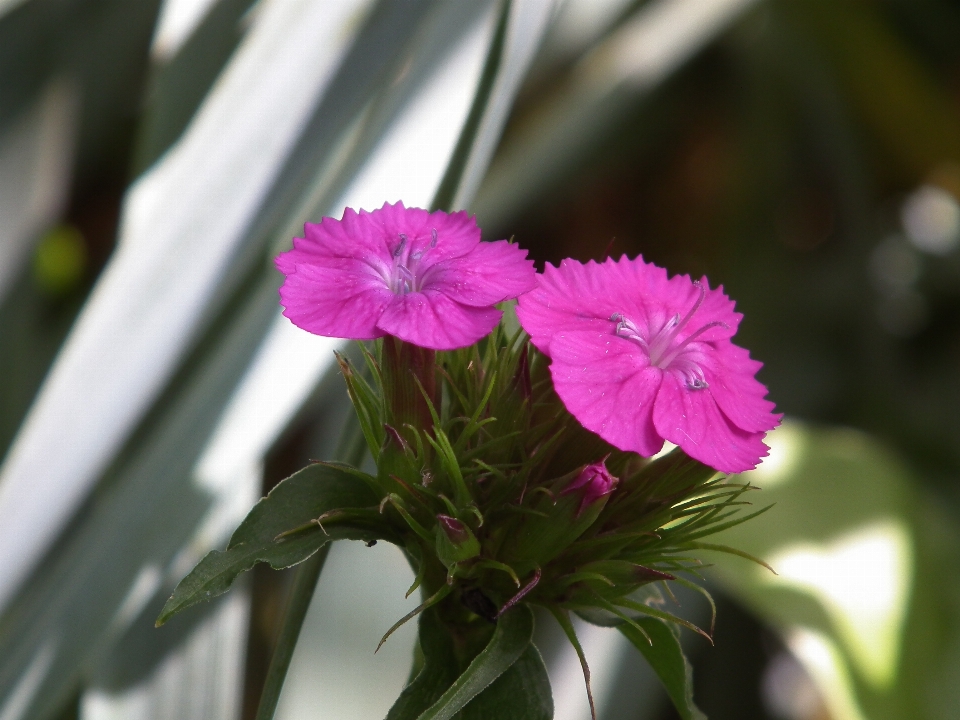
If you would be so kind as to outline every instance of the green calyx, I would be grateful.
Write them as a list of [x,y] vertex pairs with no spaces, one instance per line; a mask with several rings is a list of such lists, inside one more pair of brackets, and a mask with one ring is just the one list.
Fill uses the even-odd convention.
[[530,512],[526,513],[502,546],[501,551],[507,562],[523,568],[538,566],[542,567],[555,558],[596,522],[607,502],[608,496],[603,496],[585,506],[581,493],[567,493],[565,490],[580,471],[576,470],[553,482],[549,488],[541,488],[530,504]]
[[344,376],[377,471],[375,479],[383,521],[401,540],[427,599],[423,607],[456,605],[489,621],[520,601],[581,612],[590,607],[605,614],[636,613],[631,594],[649,584],[679,581],[678,573],[696,573],[701,564],[692,556],[701,538],[736,521],[747,486],[733,483],[676,449],[653,462],[618,450],[583,428],[567,411],[553,389],[548,363],[521,331],[509,336],[500,327],[477,345],[450,352],[423,351],[391,338],[376,342],[374,353],[366,352],[365,374],[341,358]]

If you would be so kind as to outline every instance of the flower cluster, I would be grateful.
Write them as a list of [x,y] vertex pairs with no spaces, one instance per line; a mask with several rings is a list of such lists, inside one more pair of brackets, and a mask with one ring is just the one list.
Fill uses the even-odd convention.
[[[589,694],[589,674],[569,613],[600,625],[617,625],[646,655],[647,643],[672,643],[673,650],[648,655],[658,673],[676,677],[680,644],[667,622],[709,634],[664,609],[659,587],[675,583],[700,590],[688,577],[699,570],[698,549],[739,552],[701,539],[750,517],[738,514],[750,485],[721,474],[749,470],[767,453],[762,438],[780,420],[755,374],[761,365],[731,341],[741,318],[723,291],[630,258],[585,265],[569,260],[538,275],[522,250],[507,241],[482,242],[475,221],[464,213],[429,212],[396,204],[312,224],[276,262],[286,277],[280,292],[285,315],[300,327],[316,334],[376,342],[360,345],[363,370],[342,355],[338,359],[357,416],[346,432],[342,462],[314,463],[280,483],[252,509],[224,551],[213,551],[177,586],[157,622],[226,590],[238,575],[262,560],[279,569],[305,561],[332,539],[385,540],[401,548],[417,576],[409,592],[420,589],[424,601],[383,636],[419,614],[423,668],[398,699],[389,718],[450,717],[468,702],[475,717],[499,716],[504,699],[523,717],[547,718],[552,715],[545,669],[532,646],[534,604],[553,614],[581,657]],[[509,333],[496,304],[515,299],[520,327]],[[372,475],[361,470],[361,433],[376,470]],[[654,458],[667,440],[679,447]]]
[[[287,276],[280,292],[287,318],[313,333],[360,340],[384,338],[367,357],[366,375],[341,358],[341,366],[377,471],[377,477],[362,475],[380,502],[374,515],[385,524],[379,535],[404,546],[427,600],[418,610],[448,604],[451,596],[474,617],[494,620],[519,602],[538,603],[555,612],[599,610],[625,620],[632,611],[680,621],[630,597],[640,587],[694,569],[685,554],[730,515],[746,487],[716,475],[751,470],[767,452],[761,439],[780,421],[755,375],[760,365],[731,341],[741,318],[722,289],[667,272],[638,258],[582,264],[568,259],[538,275],[522,250],[507,241],[482,242],[475,221],[464,213],[429,212],[396,204],[311,224],[276,264]],[[500,324],[497,303],[514,299],[521,329],[510,337]],[[651,463],[667,440],[680,448]],[[336,518],[358,518],[354,512],[322,517],[328,531]]]
[[537,276],[522,250],[504,240],[482,243],[476,222],[463,212],[450,214],[405,207],[400,202],[372,212],[347,210],[340,221],[330,218],[305,226],[305,237],[294,240],[294,249],[277,257],[277,266],[287,277],[280,291],[285,315],[300,327],[316,334],[360,340],[391,336],[425,349],[448,350],[470,346],[489,334],[502,316],[494,304],[518,297],[517,317],[535,347],[551,360],[550,371],[557,394],[579,422],[618,449],[649,457],[662,450],[664,439],[682,448],[686,454],[722,472],[735,473],[754,468],[768,452],[761,439],[780,419],[755,376],[761,365],[731,341],[742,318],[721,288],[711,289],[706,278],[694,282],[687,276],[668,277],[666,271],[639,258],[583,264],[569,259]]

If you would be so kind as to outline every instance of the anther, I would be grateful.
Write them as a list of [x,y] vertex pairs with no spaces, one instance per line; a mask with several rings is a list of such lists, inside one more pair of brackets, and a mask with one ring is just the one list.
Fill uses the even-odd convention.
[[430,248],[436,248],[438,241],[438,236],[436,228],[432,228],[431,233],[431,238]]
[[394,250],[393,255],[394,258],[398,258],[403,251],[408,241],[407,235],[401,232],[399,235],[401,241]]

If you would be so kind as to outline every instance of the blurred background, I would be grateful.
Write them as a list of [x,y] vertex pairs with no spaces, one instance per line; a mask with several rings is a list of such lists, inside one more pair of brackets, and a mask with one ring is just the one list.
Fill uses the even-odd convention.
[[[719,555],[705,574],[719,606],[714,646],[687,636],[697,704],[711,718],[802,720],[952,719],[960,716],[960,5],[948,0],[554,0],[0,0],[0,719],[253,718],[290,585],[291,571],[256,570],[229,595],[155,630],[152,622],[173,586],[209,548],[221,547],[257,497],[312,458],[331,456],[349,406],[331,361],[338,342],[306,335],[281,320],[271,259],[307,221],[389,201],[471,210],[489,240],[513,236],[539,263],[630,254],[723,285],[745,317],[737,341],[766,364],[760,375],[787,421],[770,436],[771,455],[750,477],[769,512],[718,539],[765,558],[779,574]],[[381,718],[406,680],[415,630],[407,626],[373,656],[379,635],[413,605],[401,599],[411,574],[394,548],[340,542],[326,563],[278,709],[280,718]],[[678,717],[651,672],[618,634],[583,625],[601,720],[662,720]],[[548,622],[541,622],[537,641],[551,671],[558,720],[589,718],[578,664]],[[681,596],[682,613],[708,624],[709,609]]]

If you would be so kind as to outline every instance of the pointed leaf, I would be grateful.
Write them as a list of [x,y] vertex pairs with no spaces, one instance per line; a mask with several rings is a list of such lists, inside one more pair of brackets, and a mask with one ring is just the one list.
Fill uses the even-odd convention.
[[549,681],[544,664],[536,647],[531,643],[518,660],[484,691],[465,707],[461,714],[462,720],[552,720],[554,713],[553,700]]
[[457,678],[457,662],[451,638],[431,608],[420,614],[419,627],[419,644],[423,657],[423,666],[412,681],[402,692],[387,715],[387,720],[413,720],[438,700]]
[[320,526],[282,537],[282,533],[306,526],[316,519],[333,511],[376,507],[378,500],[367,484],[354,473],[330,465],[314,464],[285,479],[265,498],[259,501],[233,535],[226,551],[214,551],[208,554],[177,587],[158,618],[157,624],[161,625],[177,612],[198,602],[209,599],[226,591],[240,573],[250,569],[256,562],[268,562],[276,569],[285,568],[305,560],[330,540],[347,538],[364,540],[391,539],[393,535],[386,526],[380,524],[378,515],[371,519],[351,517],[341,522],[334,517]]
[[[520,658],[529,647],[532,639],[534,624],[532,611],[521,604],[501,616],[494,634],[486,648],[474,659],[463,673],[435,703],[419,716],[418,720],[450,720],[474,698],[487,688]],[[514,680],[507,680],[504,687],[512,687],[517,683],[533,683],[534,673],[526,673]],[[491,699],[493,703],[499,705],[499,700]],[[499,699],[499,692],[494,696]]]
[[692,670],[682,651],[678,637],[672,628],[662,621],[652,618],[639,618],[635,622],[642,627],[650,637],[650,641],[631,625],[624,623],[618,628],[643,655],[659,677],[678,712],[683,720],[706,720],[706,716],[694,704],[692,690]]

